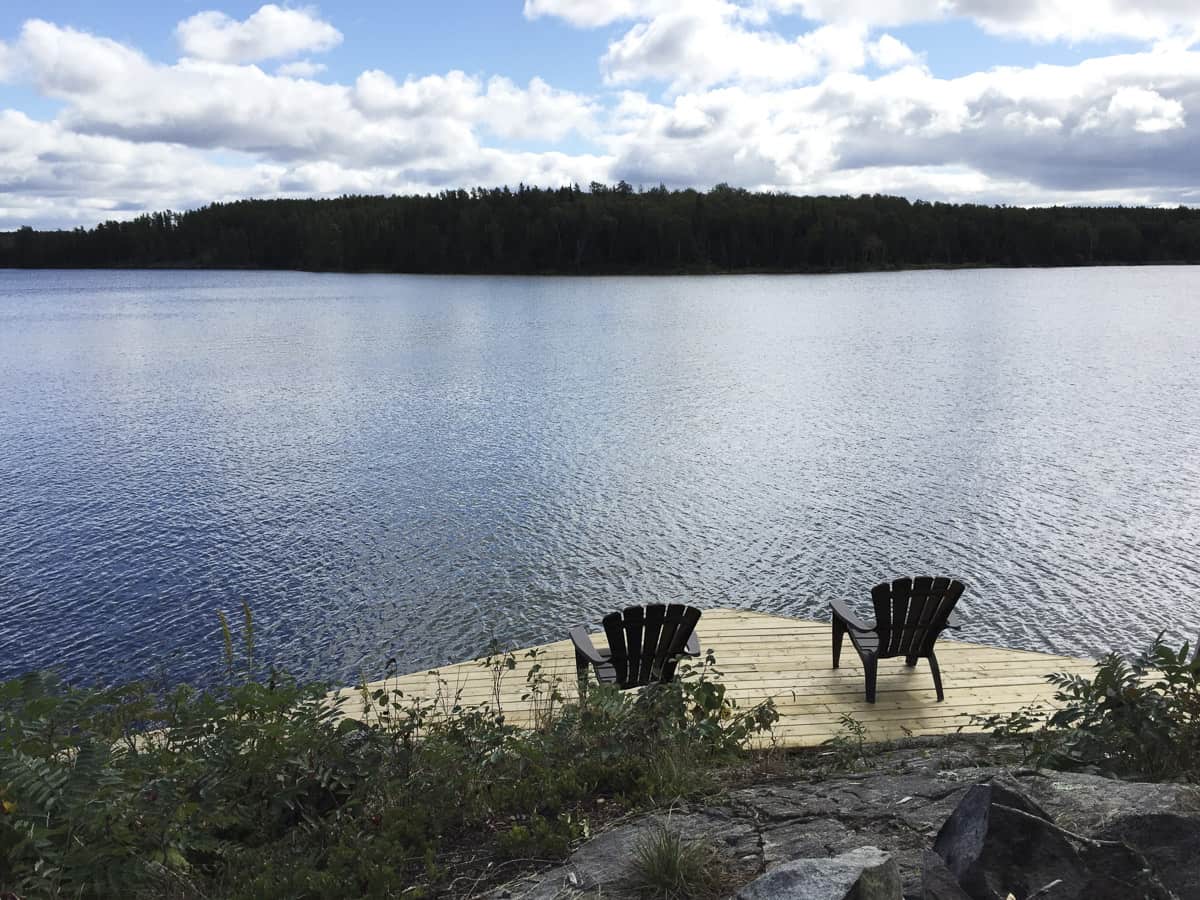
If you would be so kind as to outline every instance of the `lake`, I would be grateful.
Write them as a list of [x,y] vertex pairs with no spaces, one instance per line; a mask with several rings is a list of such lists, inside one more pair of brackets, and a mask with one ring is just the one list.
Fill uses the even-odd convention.
[[493,639],[520,645],[565,637],[567,627],[628,603],[667,600],[822,618],[832,597],[849,598],[866,612],[869,586],[900,574],[951,574],[966,581],[964,639],[1083,655],[1144,646],[1160,629],[1179,642],[1200,634],[1200,267],[934,271],[854,275],[572,279],[376,276],[261,272],[0,271],[0,678],[52,665],[71,678],[104,681],[142,675],[207,682],[223,671],[217,609],[238,620],[243,599],[254,609],[258,655],[299,676],[343,682],[381,674],[389,657],[406,671],[477,655]]

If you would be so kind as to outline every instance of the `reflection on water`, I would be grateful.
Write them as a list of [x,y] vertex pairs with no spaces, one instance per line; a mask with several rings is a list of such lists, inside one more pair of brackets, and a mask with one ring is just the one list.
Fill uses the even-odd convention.
[[661,599],[818,617],[834,595],[864,601],[869,585],[900,573],[946,573],[967,581],[968,638],[1076,654],[1140,646],[1161,628],[1180,640],[1200,633],[1200,269],[1180,268],[931,272],[818,277],[506,279],[195,272],[0,272],[0,677],[51,664],[80,679],[155,674],[205,681],[221,671],[216,612],[249,600],[256,614],[261,655],[300,675],[343,681],[380,672],[391,655],[409,670],[478,653],[492,636],[522,644],[564,636],[566,627],[627,603]]

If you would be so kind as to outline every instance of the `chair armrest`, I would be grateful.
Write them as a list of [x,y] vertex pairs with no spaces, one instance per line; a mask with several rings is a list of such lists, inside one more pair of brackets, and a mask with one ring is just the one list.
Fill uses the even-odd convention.
[[586,625],[579,625],[570,629],[570,638],[575,648],[577,654],[585,658],[594,665],[603,665],[606,661],[596,649],[593,644]]
[[960,618],[956,612],[953,611],[948,615],[946,628],[957,630],[965,626],[965,622]]
[[834,599],[830,605],[834,617],[839,618],[848,626],[856,631],[865,632],[869,632],[875,629],[866,625],[844,602]]
[[701,647],[698,637],[694,630],[685,645],[684,654],[690,657],[697,657],[701,655]]

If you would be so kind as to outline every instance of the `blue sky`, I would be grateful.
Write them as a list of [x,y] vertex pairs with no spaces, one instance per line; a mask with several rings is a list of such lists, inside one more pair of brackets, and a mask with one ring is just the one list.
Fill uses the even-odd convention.
[[1052,0],[1017,4],[1000,0],[521,0],[513,2],[342,2],[327,5],[183,2],[82,3],[77,0],[9,1],[0,11],[0,227],[90,225],[101,220],[248,196],[335,196],[342,193],[420,192],[479,185],[613,181],[707,188],[718,182],[799,193],[893,193],[918,198],[979,203],[1199,203],[1200,7],[1174,1]]

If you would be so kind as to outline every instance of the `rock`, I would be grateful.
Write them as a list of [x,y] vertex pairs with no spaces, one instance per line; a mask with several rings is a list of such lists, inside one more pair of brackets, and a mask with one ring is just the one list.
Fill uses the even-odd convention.
[[1055,900],[1170,900],[1170,895],[1148,868],[1144,856],[1124,844],[1098,845],[1088,839],[1073,837],[1050,821],[1049,817],[1034,801],[998,783],[973,786],[940,831],[934,848],[968,897],[984,900],[1008,896],[1027,897],[1042,892]]
[[923,858],[922,875],[922,900],[972,900],[960,886],[958,880],[948,868],[940,855],[932,851],[926,851]]
[[1121,781],[1094,775],[1046,771],[1028,772],[1003,780],[1005,784],[1032,797],[1053,816],[1055,822],[1073,831],[1104,840],[1119,840],[1140,854],[1154,871],[1162,885],[1182,900],[1200,900],[1200,786],[1172,783],[1154,784]]
[[800,859],[781,865],[742,888],[736,895],[739,900],[902,900],[900,872],[895,860],[876,847],[863,847],[835,857],[823,859]]
[[1000,783],[1033,799],[1060,825],[1075,832],[1089,834],[1103,830],[1126,816],[1147,813],[1172,814],[1200,820],[1200,786],[1166,783],[1160,784],[1129,782],[1093,775],[1047,771],[1025,771],[1015,777],[995,779]]
[[[958,741],[950,748],[921,743],[895,751],[881,751],[868,771],[813,778],[778,779],[734,790],[708,807],[694,806],[624,824],[598,835],[554,869],[522,876],[484,896],[502,900],[505,890],[513,900],[556,900],[573,897],[632,897],[637,890],[631,867],[631,849],[645,829],[666,825],[689,838],[708,841],[725,859],[732,883],[743,882],[795,860],[825,859],[866,846],[878,847],[898,865],[905,895],[911,900],[976,897],[945,865],[923,858],[950,820],[964,821],[963,801],[980,783],[989,792],[982,808],[975,792],[973,819],[981,830],[974,845],[960,844],[956,859],[983,858],[1005,881],[1001,899],[1011,892],[1020,899],[1060,878],[1060,883],[1037,900],[1087,900],[1160,898],[1169,890],[1181,900],[1200,900],[1200,787],[1184,785],[1121,782],[1093,775],[1023,770],[1012,773],[988,763],[989,744]],[[1010,832],[1013,846],[1009,849],[988,845],[990,829]],[[1068,836],[1072,834],[1122,843],[1097,845]],[[1024,869],[1028,858],[1035,862],[1032,876],[1009,875]],[[1016,811],[993,809],[993,801]]]
[[1121,841],[1138,852],[1149,864],[1164,887],[1173,892],[1181,900],[1200,900],[1200,816],[1185,816],[1177,814],[1155,812],[1120,816],[1110,825],[1094,836],[1103,839]]
[[761,870],[761,857],[758,847],[758,835],[752,823],[720,807],[709,810],[652,815],[600,834],[578,848],[565,863],[486,894],[486,900],[504,900],[502,890],[518,900],[561,900],[565,898],[636,894],[637,883],[634,862],[637,847],[650,833],[665,827],[681,835],[688,841],[701,841],[711,846],[724,858],[729,869],[744,878]]
[[571,887],[586,891],[602,887],[606,889],[631,887],[636,880],[633,863],[638,845],[652,832],[664,827],[681,835],[688,841],[701,841],[710,845],[728,859],[736,860],[749,855],[753,855],[753,868],[758,869],[757,836],[751,823],[730,816],[726,810],[705,812],[649,816],[637,822],[599,835],[583,845],[573,853],[565,869]]
[[744,789],[731,793],[731,800],[757,821],[761,829],[763,863],[768,869],[792,859],[838,855],[864,845],[878,846],[893,857],[899,866],[907,895],[919,896],[921,889],[921,860],[942,825],[971,785],[1001,772],[995,768],[948,769],[942,756],[909,752],[887,755],[872,773],[834,777],[817,783],[780,784]]

